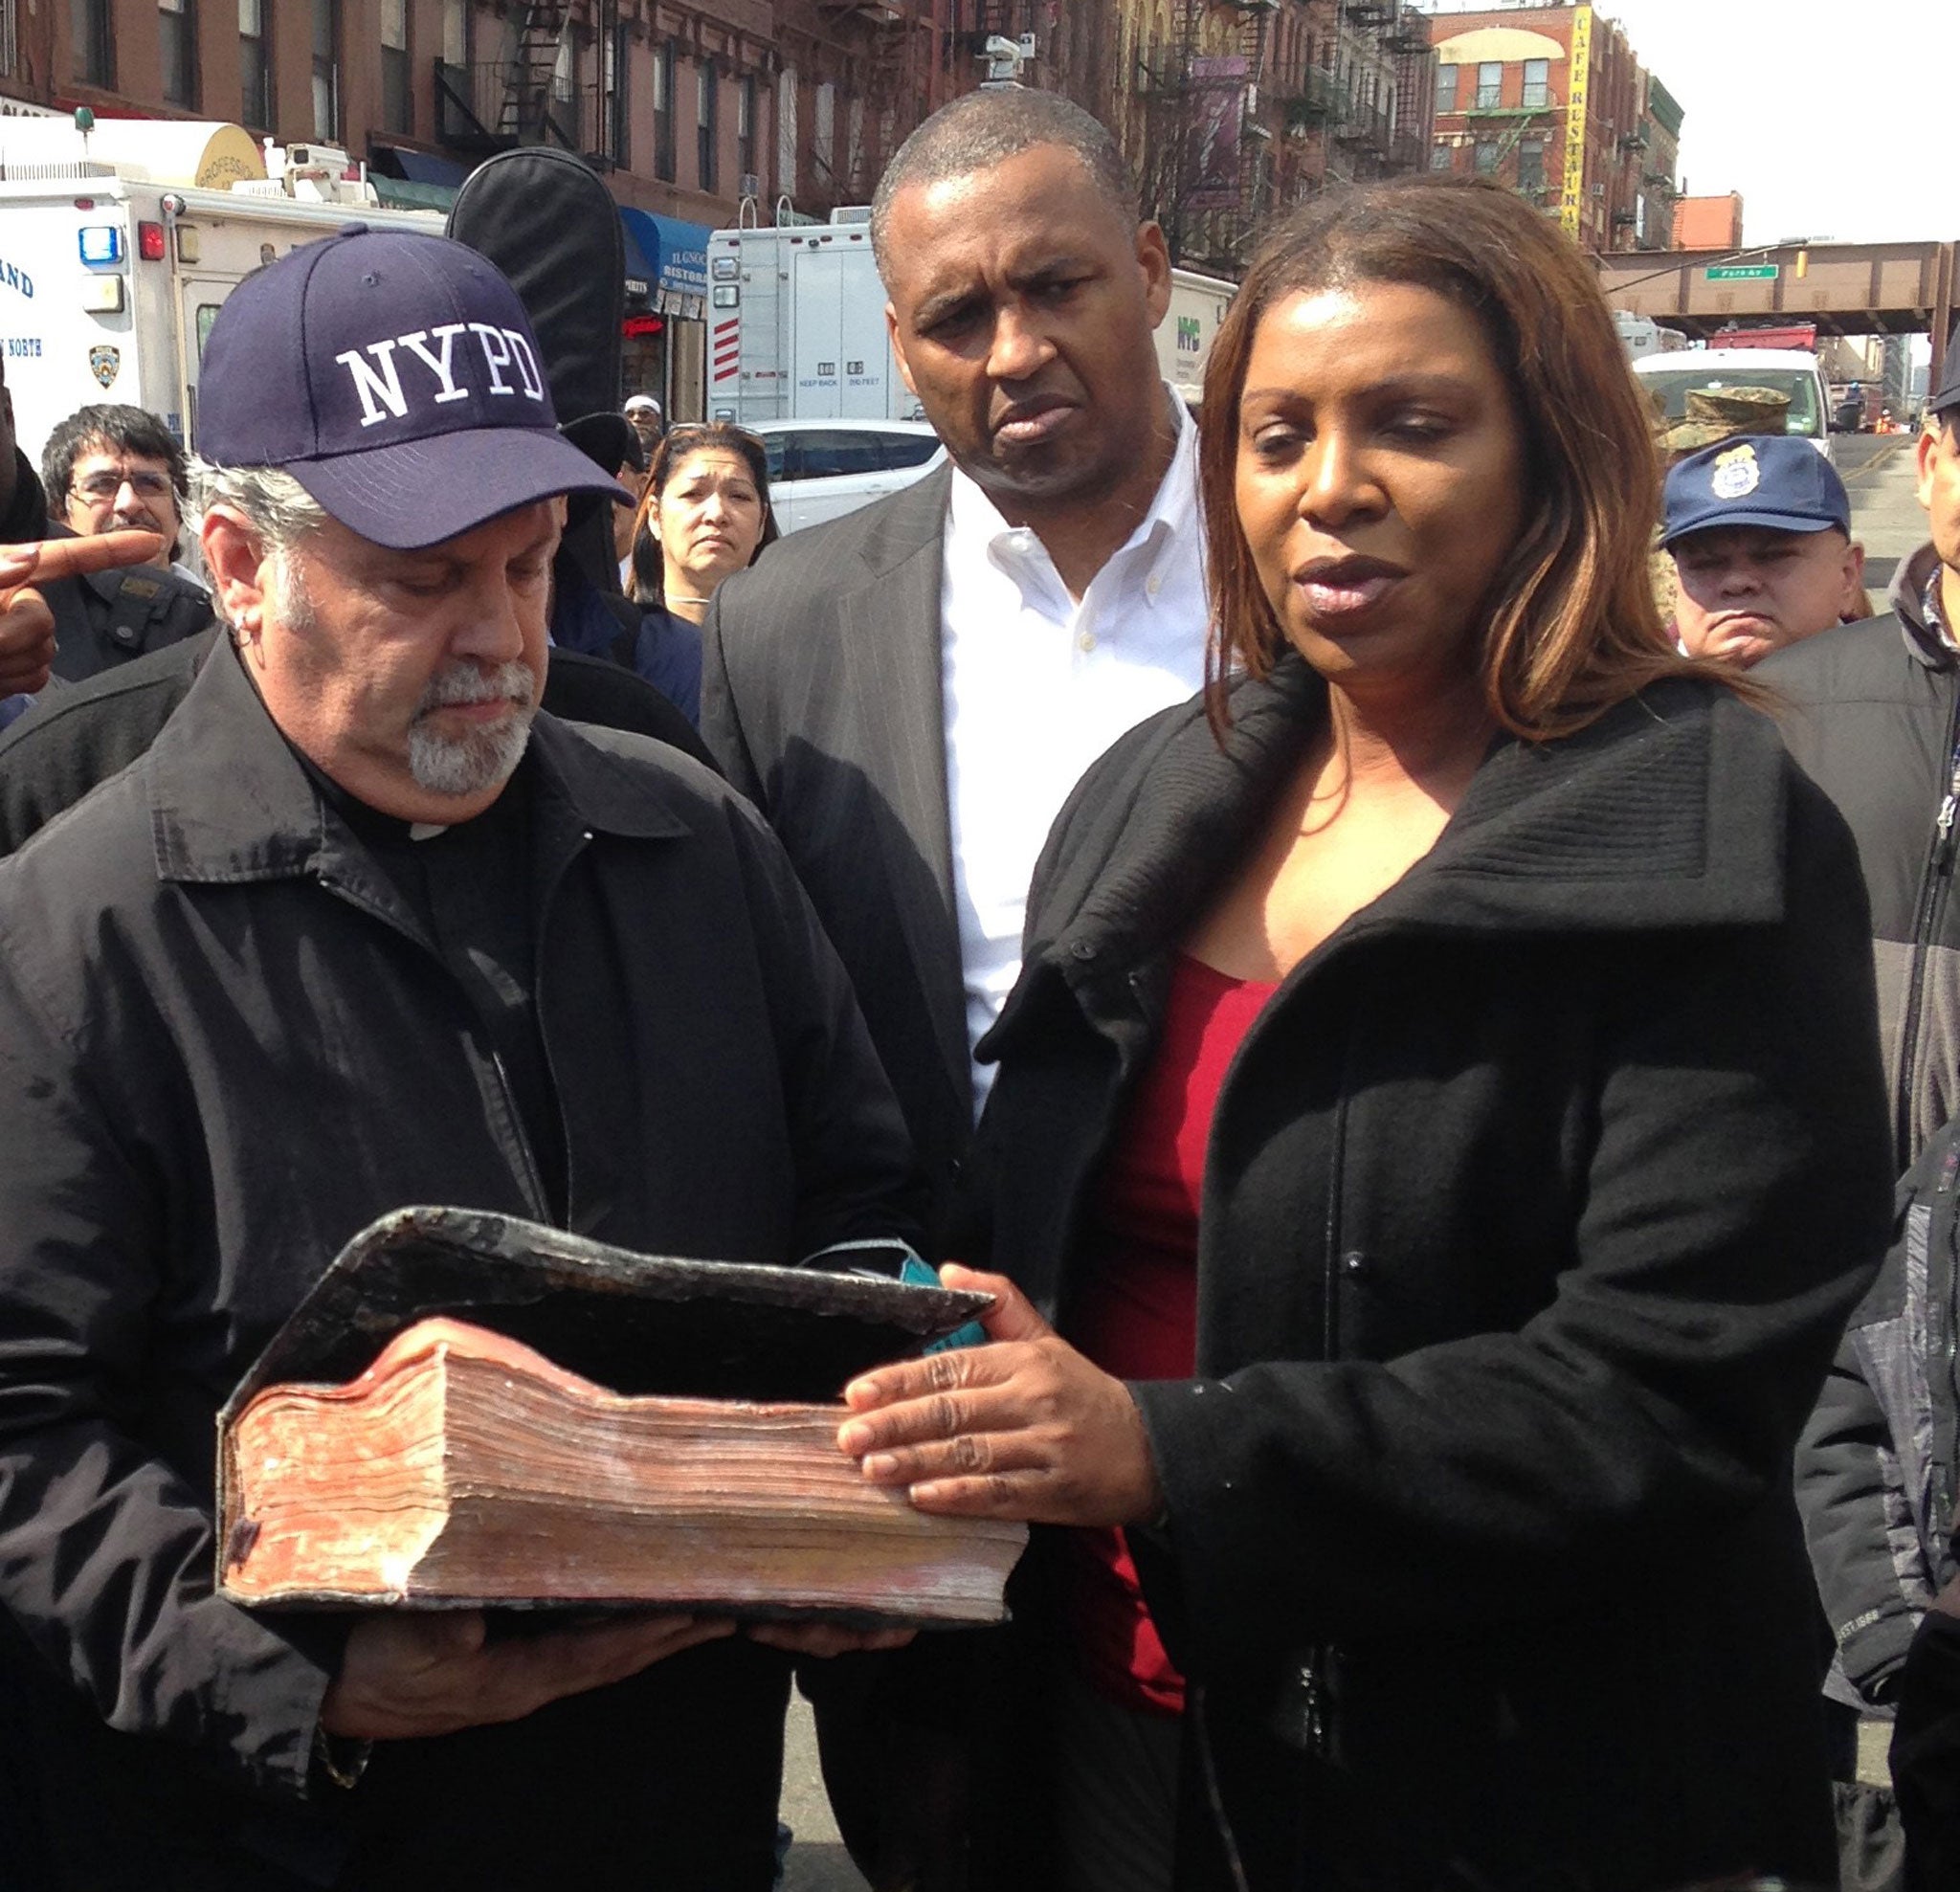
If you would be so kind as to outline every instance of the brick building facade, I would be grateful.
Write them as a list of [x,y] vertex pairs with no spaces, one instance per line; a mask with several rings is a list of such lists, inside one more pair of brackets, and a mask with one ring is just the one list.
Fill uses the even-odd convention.
[[1497,177],[1555,216],[1573,238],[1593,252],[1668,247],[1675,197],[1682,109],[1659,80],[1644,70],[1621,30],[1590,5],[1545,4],[1433,15],[1428,27],[1438,63],[1432,168],[1473,171]]

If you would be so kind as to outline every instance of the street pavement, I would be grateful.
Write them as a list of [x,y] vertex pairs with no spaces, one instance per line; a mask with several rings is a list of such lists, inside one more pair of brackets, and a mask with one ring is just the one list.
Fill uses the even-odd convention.
[[786,1863],[782,1892],[867,1892],[866,1882],[853,1866],[840,1840],[821,1781],[810,1707],[799,1694],[792,1693],[786,1736],[784,1776],[779,1816],[795,1835]]
[[1927,516],[1915,498],[1914,434],[1889,435],[1841,434],[1833,437],[1834,458],[1852,502],[1854,535],[1866,546],[1866,587],[1881,611],[1897,565],[1928,538]]

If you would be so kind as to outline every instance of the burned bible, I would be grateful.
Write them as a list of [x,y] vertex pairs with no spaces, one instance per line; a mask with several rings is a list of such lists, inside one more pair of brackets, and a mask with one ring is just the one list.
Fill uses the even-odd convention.
[[752,1618],[827,1618],[867,1625],[969,1626],[1002,1619],[1004,1583],[1027,1540],[1023,1525],[927,1516],[892,1489],[869,1484],[835,1444],[842,1385],[858,1372],[944,1340],[983,1309],[988,1297],[899,1280],[855,1263],[884,1258],[883,1245],[849,1244],[797,1269],[639,1256],[510,1217],[459,1210],[408,1209],[383,1218],[352,1240],[268,1347],[219,1416],[218,1589],[230,1601],[253,1607],[660,1608]]

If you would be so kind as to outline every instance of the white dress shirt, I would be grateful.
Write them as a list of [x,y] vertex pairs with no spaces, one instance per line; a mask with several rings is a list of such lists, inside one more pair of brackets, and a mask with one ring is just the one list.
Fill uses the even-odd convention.
[[[1167,390],[1180,422],[1173,458],[1144,520],[1076,601],[1033,529],[1010,527],[980,487],[955,468],[945,528],[942,599],[944,695],[952,858],[970,1049],[993,1021],[1018,973],[1026,898],[1032,873],[1052,823],[1082,772],[1120,736],[1144,719],[1189,698],[1202,685],[1207,617],[1196,500],[1196,431],[1188,412]],[[991,1065],[973,1070],[976,1112],[991,1080]]]

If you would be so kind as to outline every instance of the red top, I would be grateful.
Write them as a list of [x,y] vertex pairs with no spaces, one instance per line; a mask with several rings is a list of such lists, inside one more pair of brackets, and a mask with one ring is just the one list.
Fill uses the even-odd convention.
[[[1181,953],[1175,962],[1161,1041],[1140,1082],[1104,1169],[1090,1232],[1088,1268],[1069,1316],[1068,1339],[1101,1369],[1125,1380],[1186,1380],[1194,1373],[1195,1258],[1204,1159],[1215,1102],[1229,1061],[1275,987],[1271,982],[1236,980]],[[1167,1657],[1148,1614],[1123,1532],[1116,1528],[1073,1531],[1066,1606],[1083,1672],[1100,1692],[1127,1708],[1175,1715],[1182,1711],[1185,1682]]]

